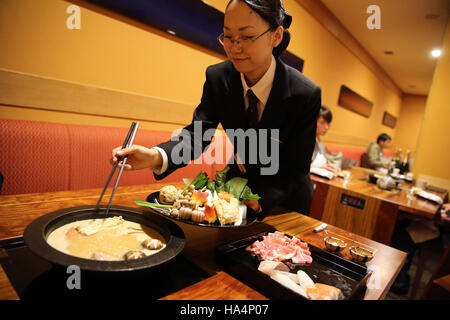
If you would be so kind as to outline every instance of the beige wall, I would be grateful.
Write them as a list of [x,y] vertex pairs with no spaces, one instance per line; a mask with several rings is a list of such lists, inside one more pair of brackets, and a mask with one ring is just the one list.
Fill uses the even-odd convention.
[[411,156],[415,158],[415,153],[420,130],[424,116],[425,108],[427,100],[427,96],[417,95],[405,95],[402,101],[402,105],[400,114],[397,120],[396,129],[396,137],[393,143],[395,147],[402,148],[403,152],[407,150],[411,150]]
[[413,166],[413,172],[425,178],[430,183],[446,188],[450,191],[450,168],[449,164],[450,160],[450,95],[450,21],[447,25],[442,51],[444,51],[437,63],[425,110],[423,125],[420,132],[417,149],[415,162]]
[[[0,68],[84,85],[104,88],[146,96],[183,105],[186,110],[184,117],[186,123],[190,121],[192,110],[200,100],[206,66],[223,61],[220,56],[162,32],[114,14],[108,17],[104,11],[98,12],[90,5],[81,8],[81,30],[68,30],[65,23],[68,16],[65,9],[72,3],[60,0],[0,0],[0,39],[2,46],[0,53]],[[292,40],[288,50],[305,60],[304,73],[323,88],[323,103],[331,108],[334,118],[329,134],[324,139],[324,143],[360,146],[365,146],[381,132],[386,132],[395,138],[397,131],[381,124],[384,110],[399,118],[402,100],[398,93],[390,89],[337,39],[315,19],[295,0],[285,0],[285,8],[294,16],[291,28]],[[5,117],[43,120],[59,122],[95,124],[99,118],[98,114],[79,114],[61,104],[61,112],[20,106],[9,106],[0,106],[0,116]],[[371,118],[360,116],[337,105],[339,90],[342,83],[374,103]],[[101,125],[127,126],[132,115],[120,116],[112,108],[110,117],[102,115]],[[210,4],[223,11],[228,0],[208,0]],[[147,128],[161,128],[161,124],[146,120],[143,125]],[[157,112],[152,107],[148,112]],[[166,125],[169,129],[175,125]]]

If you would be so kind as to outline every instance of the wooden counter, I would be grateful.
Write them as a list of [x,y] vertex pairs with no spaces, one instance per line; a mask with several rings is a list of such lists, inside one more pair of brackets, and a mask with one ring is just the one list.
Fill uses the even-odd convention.
[[[415,216],[430,219],[434,218],[439,209],[440,205],[430,201],[413,196],[408,197],[408,190],[412,187],[404,182],[403,186],[404,190],[394,189],[390,191],[380,189],[377,185],[368,182],[368,174],[374,171],[356,167],[351,169],[352,179],[347,185],[343,179],[338,177],[331,180],[317,176],[311,174],[315,189],[310,216],[316,219],[321,220],[349,231],[385,244],[389,245],[399,210]],[[344,202],[342,197],[348,197],[350,201],[359,202],[362,206],[356,207]],[[439,195],[445,198],[447,194]]]
[[[265,299],[263,295],[223,271],[221,267],[215,264],[213,257],[213,251],[215,246],[240,239],[246,236],[275,228],[280,231],[293,235],[317,247],[324,248],[323,239],[323,232],[317,234],[312,230],[322,222],[295,212],[280,212],[265,218],[262,222],[256,222],[249,227],[229,229],[209,228],[198,227],[183,223],[177,222],[186,235],[186,245],[182,255],[213,276],[207,279],[166,297],[165,299]],[[94,205],[102,189],[90,189],[88,190],[20,195],[0,196],[0,240],[21,236],[27,225],[36,218],[50,212],[69,207],[84,205]],[[327,229],[330,234],[335,234],[346,239],[350,246],[354,242],[376,250],[375,258],[366,265],[374,271],[365,299],[382,299],[388,291],[404,262],[406,257],[405,253],[368,239],[356,235],[352,235],[341,229],[329,225]],[[149,194],[160,189],[162,184],[140,186],[118,187],[113,204],[132,207],[137,207],[133,200],[145,200]],[[12,299],[18,297],[4,272],[0,268],[0,299]],[[104,195],[104,204],[109,200],[111,189]],[[349,258],[348,252],[344,250],[344,257]]]

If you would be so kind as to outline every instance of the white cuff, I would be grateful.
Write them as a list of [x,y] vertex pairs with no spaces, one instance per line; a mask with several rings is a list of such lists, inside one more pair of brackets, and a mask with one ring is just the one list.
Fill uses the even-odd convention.
[[164,149],[156,146],[151,149],[155,149],[159,151],[163,159],[163,163],[160,170],[153,170],[154,172],[155,173],[159,175],[163,174],[167,169],[168,167],[168,159],[167,154]]

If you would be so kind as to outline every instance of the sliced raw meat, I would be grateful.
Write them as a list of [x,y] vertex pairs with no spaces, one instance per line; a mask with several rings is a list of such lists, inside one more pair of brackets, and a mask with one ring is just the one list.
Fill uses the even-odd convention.
[[292,259],[292,262],[301,264],[308,263],[312,263],[311,253],[308,249],[307,243],[300,241],[297,237],[290,238],[280,232],[276,231],[273,233],[268,233],[265,237],[264,235],[262,241],[258,240],[246,248],[246,250],[255,254],[259,255],[262,260],[275,261],[283,261]]

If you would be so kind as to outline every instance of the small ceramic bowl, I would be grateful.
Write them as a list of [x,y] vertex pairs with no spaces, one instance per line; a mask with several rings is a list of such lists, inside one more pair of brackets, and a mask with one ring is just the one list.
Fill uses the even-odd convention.
[[329,236],[324,238],[326,249],[332,252],[339,252],[346,248],[348,246],[347,245],[343,240],[333,237]]
[[357,246],[352,246],[349,250],[353,260],[359,262],[366,262],[370,261],[373,257],[374,255],[373,251],[366,248],[361,247]]

